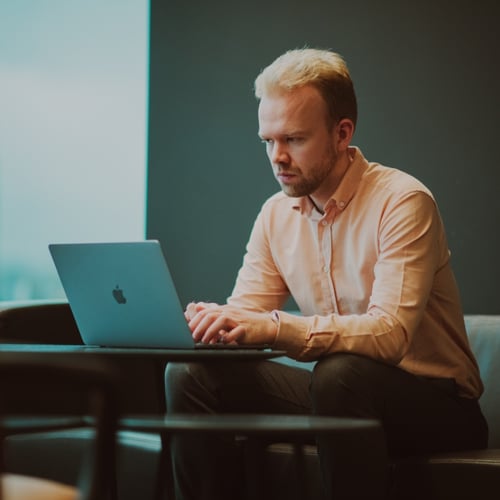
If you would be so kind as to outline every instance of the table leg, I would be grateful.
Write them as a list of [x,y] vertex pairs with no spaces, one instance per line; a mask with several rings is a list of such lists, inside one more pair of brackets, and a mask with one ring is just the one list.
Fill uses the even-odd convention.
[[161,446],[156,477],[155,494],[155,500],[174,500],[175,498],[173,474],[172,463],[170,449],[170,438],[169,434],[165,432],[160,432]]

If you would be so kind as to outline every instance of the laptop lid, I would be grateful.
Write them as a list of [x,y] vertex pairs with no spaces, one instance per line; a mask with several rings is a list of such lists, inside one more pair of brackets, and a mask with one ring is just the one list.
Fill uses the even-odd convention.
[[159,242],[155,240],[134,242],[50,244],[49,249],[84,343],[90,345],[117,347],[147,347],[188,349],[194,347],[194,342],[186,322],[181,304]]

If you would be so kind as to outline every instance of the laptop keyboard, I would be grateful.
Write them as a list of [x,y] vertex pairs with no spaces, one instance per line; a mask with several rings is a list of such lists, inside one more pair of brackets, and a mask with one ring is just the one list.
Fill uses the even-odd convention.
[[232,343],[225,343],[221,342],[215,343],[203,343],[199,342],[195,344],[195,349],[203,349],[214,350],[212,349],[221,350],[246,350],[250,349],[255,350],[259,350],[270,349],[270,346],[266,344],[247,344],[243,345]]

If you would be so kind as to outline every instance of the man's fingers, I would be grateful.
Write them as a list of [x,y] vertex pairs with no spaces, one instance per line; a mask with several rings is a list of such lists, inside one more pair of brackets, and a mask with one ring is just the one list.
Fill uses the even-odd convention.
[[229,331],[228,332],[224,334],[223,339],[224,343],[241,343],[245,335],[246,331],[245,327],[241,325],[237,325]]
[[186,307],[184,314],[187,321],[191,321],[198,313],[208,309],[212,309],[216,307],[221,307],[217,303],[209,302],[190,302]]

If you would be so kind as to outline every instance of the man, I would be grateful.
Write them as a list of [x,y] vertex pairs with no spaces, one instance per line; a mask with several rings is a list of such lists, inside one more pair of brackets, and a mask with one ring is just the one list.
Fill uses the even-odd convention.
[[[359,149],[350,145],[357,121],[357,106],[352,82],[343,58],[330,51],[306,49],[287,52],[262,71],[255,83],[258,108],[259,133],[282,191],[267,200],[255,222],[241,270],[227,304],[191,303],[185,312],[195,340],[204,342],[269,343],[300,361],[318,360],[312,372],[269,361],[236,365],[170,364],[166,373],[167,407],[170,412],[227,412],[310,413],[333,416],[375,418],[382,422],[390,455],[399,456],[428,452],[486,447],[487,427],[477,402],[482,390],[477,364],[468,345],[457,286],[451,268],[445,233],[436,203],[427,187],[406,173],[366,161]],[[181,498],[237,498],[231,477],[237,473],[230,444],[205,447],[200,441],[179,438],[174,444],[174,461],[177,491]],[[346,493],[329,478],[332,465],[319,447],[327,495]],[[295,300],[302,315],[280,311],[290,294]],[[362,493],[363,476],[348,491]],[[225,485],[217,485],[222,472]]]

